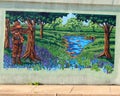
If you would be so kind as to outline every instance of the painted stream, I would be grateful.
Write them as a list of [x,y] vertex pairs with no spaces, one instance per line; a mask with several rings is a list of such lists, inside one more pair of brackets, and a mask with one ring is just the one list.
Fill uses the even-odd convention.
[[67,44],[67,50],[66,50],[70,55],[71,57],[75,57],[80,54],[86,45],[88,45],[88,44],[93,42],[93,40],[88,40],[84,38],[86,37],[80,36],[64,36],[65,39]]

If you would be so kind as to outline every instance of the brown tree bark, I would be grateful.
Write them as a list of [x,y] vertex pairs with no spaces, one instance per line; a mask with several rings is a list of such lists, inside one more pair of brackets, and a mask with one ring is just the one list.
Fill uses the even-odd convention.
[[40,22],[40,37],[42,40],[43,36],[43,29],[44,25],[43,22]]
[[105,24],[103,25],[104,33],[104,49],[103,53],[100,54],[99,57],[105,56],[107,58],[112,58],[111,54],[110,53],[110,34],[112,30],[113,26],[107,25],[109,24]]
[[10,46],[9,38],[10,28],[10,23],[9,19],[6,19],[5,24],[5,35],[4,48],[9,48]]
[[27,45],[25,55],[24,53],[23,58],[27,59],[28,58],[34,61],[39,60],[41,59],[36,55],[35,46],[35,22],[31,20],[27,20],[28,26],[27,32],[28,34]]

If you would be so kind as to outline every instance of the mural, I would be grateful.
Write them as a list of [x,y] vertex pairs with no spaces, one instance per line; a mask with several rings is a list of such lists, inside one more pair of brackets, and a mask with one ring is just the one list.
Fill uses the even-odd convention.
[[4,67],[5,69],[12,68],[26,68],[29,70],[37,70],[35,71],[44,70],[63,70],[67,69],[76,70],[74,69],[83,70],[89,68],[93,71],[102,71],[106,73],[111,73],[114,69],[114,60],[115,38],[115,32],[116,20],[116,16],[112,15],[90,14],[65,13],[40,12],[34,12],[14,11],[7,11],[6,13],[5,26],[5,30],[4,53]]

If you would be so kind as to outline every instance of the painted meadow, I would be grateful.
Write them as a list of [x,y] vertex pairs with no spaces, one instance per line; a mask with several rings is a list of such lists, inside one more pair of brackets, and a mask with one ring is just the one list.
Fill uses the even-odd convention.
[[90,14],[67,13],[63,13],[41,12],[35,12],[15,11],[6,11],[5,28],[4,52],[4,67],[5,69],[12,68],[26,68],[29,70],[33,70],[37,71],[42,70],[63,70],[68,69],[73,70],[77,69],[78,70],[83,70],[87,68],[91,68],[91,71],[97,71],[95,72],[102,71],[108,74],[115,70],[114,69],[114,62],[115,40],[115,32],[116,20],[116,16],[112,15]]

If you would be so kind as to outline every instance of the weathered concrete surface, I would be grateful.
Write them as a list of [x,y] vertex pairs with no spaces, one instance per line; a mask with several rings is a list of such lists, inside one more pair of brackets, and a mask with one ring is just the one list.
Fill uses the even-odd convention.
[[[8,1],[6,2],[11,1],[24,2],[39,2],[52,3],[72,3],[76,4],[74,3],[81,4],[98,4],[101,5],[99,4],[107,5],[111,5],[118,4],[118,1],[120,4],[119,0],[33,0],[35,1],[31,0],[0,0],[3,1]],[[116,4],[116,2],[117,2],[117,3]]]
[[38,86],[26,85],[0,85],[0,96],[120,96],[120,87],[118,86],[99,86],[101,85],[97,86],[89,86],[85,85],[87,86],[71,85],[42,85]]
[[91,5],[89,4],[96,5],[120,5],[120,0],[0,0],[0,1],[4,1],[8,2],[12,1],[21,2],[37,2],[50,3],[66,3],[79,4],[87,4]]

